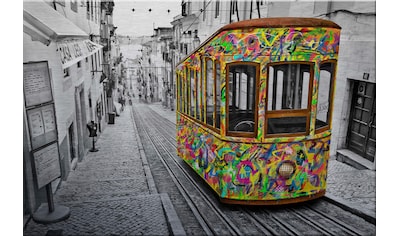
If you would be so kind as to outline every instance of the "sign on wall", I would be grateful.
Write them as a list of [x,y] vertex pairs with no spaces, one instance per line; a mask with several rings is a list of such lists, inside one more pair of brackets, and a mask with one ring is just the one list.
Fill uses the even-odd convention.
[[66,41],[62,41],[57,43],[57,49],[60,54],[62,66],[64,69],[71,66],[71,65],[75,64],[79,61],[83,60],[84,58],[89,56],[99,51],[103,46],[95,43],[89,40],[70,40]]
[[59,160],[59,156],[58,143],[54,141],[53,143],[40,149],[33,152],[33,156],[38,187],[39,189],[50,183],[54,180],[61,176],[61,172]]
[[26,111],[27,113],[32,149],[35,149],[57,140],[57,133],[55,115],[54,105],[52,104],[47,105],[28,110]]
[[49,102],[53,101],[48,65],[47,61],[42,62],[36,62],[24,63],[23,72],[24,72],[23,76],[24,78],[23,83],[25,99],[25,104],[27,108],[33,106],[38,105]]

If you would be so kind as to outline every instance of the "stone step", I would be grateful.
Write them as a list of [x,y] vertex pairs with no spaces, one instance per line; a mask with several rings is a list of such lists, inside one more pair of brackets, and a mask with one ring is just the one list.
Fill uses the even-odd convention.
[[357,169],[362,170],[367,169],[371,170],[375,170],[375,163],[370,161],[363,157],[347,149],[340,149],[342,150],[337,150],[337,155],[336,160],[345,163],[354,167]]

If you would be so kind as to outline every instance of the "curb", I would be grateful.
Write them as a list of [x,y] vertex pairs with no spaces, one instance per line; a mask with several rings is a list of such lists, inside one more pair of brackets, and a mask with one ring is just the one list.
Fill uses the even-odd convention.
[[167,193],[161,193],[160,195],[164,211],[166,215],[168,226],[170,230],[172,235],[181,235],[185,236],[187,234],[186,233],[178,216],[171,201]]
[[376,216],[375,212],[363,208],[356,203],[352,203],[341,198],[334,196],[330,194],[326,193],[324,197],[328,201],[332,203],[337,205],[342,208],[349,211],[354,214],[358,216],[375,225],[376,223]]

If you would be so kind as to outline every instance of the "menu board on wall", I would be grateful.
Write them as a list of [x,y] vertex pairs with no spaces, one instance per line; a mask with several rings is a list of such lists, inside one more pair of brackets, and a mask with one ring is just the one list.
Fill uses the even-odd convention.
[[35,168],[36,177],[38,186],[39,189],[46,185],[50,183],[57,178],[61,176],[61,171],[60,167],[59,156],[58,144],[59,143],[55,142],[51,144],[33,152],[33,156]]
[[27,109],[28,124],[29,126],[32,149],[35,149],[57,140],[57,135],[55,115],[54,105],[52,104],[47,105],[28,110]]
[[23,76],[24,78],[23,83],[26,107],[29,107],[53,101],[50,79],[47,60],[43,62],[36,62],[24,63],[23,72],[24,72]]

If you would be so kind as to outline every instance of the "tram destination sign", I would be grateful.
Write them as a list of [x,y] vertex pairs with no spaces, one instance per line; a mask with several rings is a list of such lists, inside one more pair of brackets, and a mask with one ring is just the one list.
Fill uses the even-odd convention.
[[61,172],[60,168],[59,157],[58,143],[56,142],[51,144],[33,152],[33,156],[35,168],[36,177],[38,186],[39,189],[50,183],[57,178],[61,176]]

